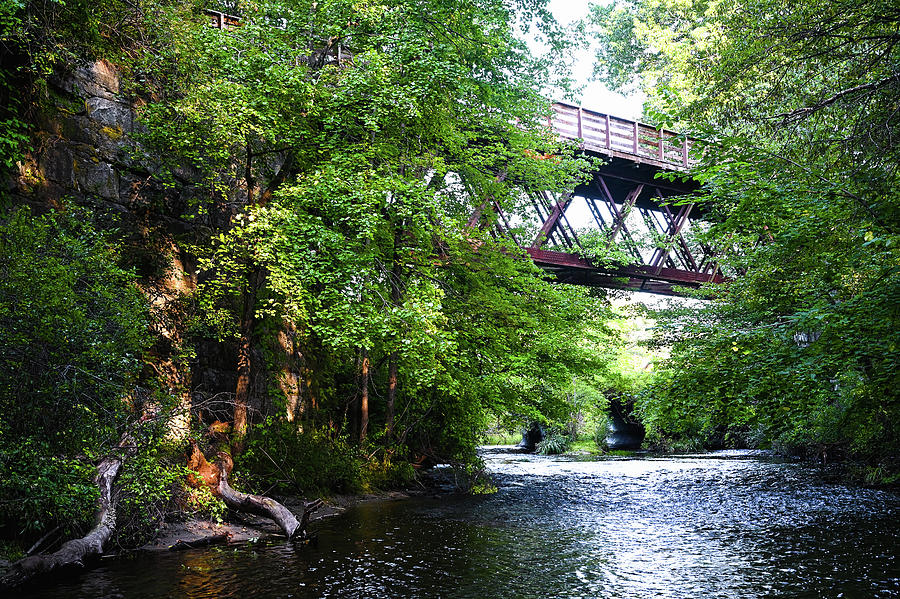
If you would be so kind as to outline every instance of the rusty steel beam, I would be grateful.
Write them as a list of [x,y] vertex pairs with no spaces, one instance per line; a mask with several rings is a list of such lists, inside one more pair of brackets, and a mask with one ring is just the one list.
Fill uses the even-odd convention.
[[667,191],[681,195],[689,194],[689,190],[685,189],[686,186],[678,187],[664,180],[653,179],[649,181],[635,176],[631,177],[625,176],[621,174],[604,170],[603,177],[607,178],[635,184],[646,184],[663,191]]
[[564,210],[561,217],[562,221],[562,225],[568,228],[575,243],[582,252],[584,251],[584,247],[581,242],[575,228],[571,224],[568,219]]
[[607,188],[605,182],[601,181],[606,192],[616,219],[611,233],[609,242],[610,246],[614,243],[616,237],[621,230],[630,236],[625,221],[644,188],[644,184],[640,184],[630,192],[623,203],[622,210],[619,211],[614,198]]
[[[481,220],[483,210],[490,204],[497,205],[493,194],[488,194],[482,202],[476,207],[468,220],[466,227],[470,229],[478,225]],[[507,178],[507,171],[504,169],[495,176],[495,182],[502,183]]]
[[[661,205],[666,222],[666,229],[664,233],[666,245],[673,244],[679,240],[684,243],[681,237],[681,231],[686,223],[693,205],[686,205],[682,206],[677,215],[673,214],[667,205]],[[656,248],[650,262],[650,266],[654,267],[661,266],[669,256],[671,249]],[[693,265],[693,270],[696,270],[696,263],[688,250],[687,255],[689,260]]]
[[588,259],[572,254],[528,247],[527,252],[537,266],[549,268],[562,268],[596,272],[607,276],[637,278],[695,287],[707,282],[722,283],[725,279],[719,273],[707,274],[670,268],[654,267],[643,265],[597,266]]
[[[564,227],[557,226],[559,223],[560,217],[564,217],[565,208],[567,207],[568,202],[557,211],[558,201],[555,205],[549,192],[543,191],[538,194],[541,203],[548,212],[547,216],[544,220],[544,224],[550,221],[553,221],[549,229],[548,236],[556,236],[558,242],[560,236],[563,241],[562,245],[569,249],[573,249],[573,243]],[[569,196],[569,201],[571,200],[571,196]]]
[[629,192],[623,203],[623,207],[621,211],[617,207],[615,197],[611,192],[601,174],[596,174],[595,181],[598,187],[603,193],[603,199],[610,211],[612,219],[607,247],[611,248],[619,231],[623,231],[628,251],[638,260],[643,260],[638,247],[625,224],[625,220],[643,190],[644,185],[640,184]]
[[498,216],[502,221],[506,229],[506,233],[511,237],[513,241],[517,246],[522,247],[522,245],[517,238],[506,216],[498,202],[492,198],[492,202],[495,210]]
[[539,232],[533,242],[532,247],[538,248],[548,239],[550,235],[557,226],[566,209],[571,202],[573,195],[568,192],[563,194],[553,207],[548,217],[543,224]]
[[[659,180],[656,176],[662,171],[687,171],[689,140],[675,145],[676,134],[636,122],[557,103],[548,123],[561,137],[577,139],[588,153],[606,155],[606,163],[597,168],[590,180],[559,196],[542,190],[531,190],[527,195],[539,228],[530,246],[524,249],[533,262],[556,280],[566,283],[676,295],[675,287],[697,288],[707,282],[721,283],[727,280],[721,273],[711,248],[686,240],[685,229],[697,218],[703,218],[703,207],[687,204],[672,209],[666,196],[691,194],[700,184],[686,178],[671,181]],[[607,249],[620,248],[636,260],[634,264],[595,264],[585,258],[579,235],[566,213],[576,196],[585,198],[595,229],[605,236]],[[495,205],[497,233],[514,241],[522,248],[501,208]],[[638,236],[645,230],[658,240],[655,247],[642,249]],[[470,227],[482,218],[481,210],[489,210],[489,197],[469,220]],[[636,228],[628,223],[631,212],[638,209],[644,222]]]

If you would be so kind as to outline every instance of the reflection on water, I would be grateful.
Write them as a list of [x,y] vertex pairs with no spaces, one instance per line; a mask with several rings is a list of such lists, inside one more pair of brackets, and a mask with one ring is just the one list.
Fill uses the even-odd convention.
[[900,497],[894,493],[823,484],[812,469],[742,452],[682,457],[581,461],[511,453],[503,448],[486,448],[485,457],[498,482],[499,492],[494,496],[423,499],[362,505],[340,517],[316,523],[321,536],[318,548],[284,543],[208,549],[114,561],[74,581],[35,595],[45,597],[214,597],[459,598],[596,597],[613,598],[900,597],[900,566],[898,562]]

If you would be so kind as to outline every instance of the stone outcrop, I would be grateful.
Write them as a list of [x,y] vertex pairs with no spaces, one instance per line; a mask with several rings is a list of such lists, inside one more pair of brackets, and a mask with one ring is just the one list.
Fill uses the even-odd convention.
[[121,96],[119,77],[115,68],[105,60],[74,68],[73,72],[50,77],[47,96],[37,118],[34,149],[19,165],[19,175],[14,184],[15,191],[25,200],[35,204],[57,201],[65,197],[77,200],[95,200],[117,205],[118,209],[130,207],[150,173],[146,165],[138,166],[133,158],[133,136],[137,122],[133,103]]
[[[112,226],[124,233],[126,259],[137,271],[154,312],[153,322],[157,335],[150,375],[163,380],[172,392],[182,397],[182,413],[175,418],[180,429],[187,425],[187,410],[200,401],[211,411],[203,415],[211,420],[227,418],[235,385],[236,350],[232,344],[208,340],[192,340],[194,357],[189,365],[177,357],[182,353],[186,325],[185,296],[195,289],[198,279],[195,257],[184,249],[184,242],[200,240],[204,231],[223,230],[228,224],[233,208],[199,211],[198,205],[210,206],[208,187],[190,165],[164,165],[157,152],[143,145],[140,112],[145,103],[141,97],[127,94],[115,65],[100,59],[51,76],[34,121],[32,148],[9,176],[6,185],[15,202],[30,205],[37,213],[69,203],[88,208],[100,226]],[[292,414],[300,411],[298,392],[301,370],[295,359],[286,356],[275,373],[255,372],[254,387],[259,403],[266,397],[269,380],[284,389]],[[292,341],[282,335],[277,341],[288,354],[296,354]],[[264,411],[270,407],[256,404],[250,408]]]

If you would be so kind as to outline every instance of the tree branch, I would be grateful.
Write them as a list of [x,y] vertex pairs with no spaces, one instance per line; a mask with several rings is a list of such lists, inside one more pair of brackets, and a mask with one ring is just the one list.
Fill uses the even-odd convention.
[[895,73],[890,76],[877,81],[872,82],[843,90],[835,94],[828,98],[810,106],[783,113],[770,117],[772,119],[781,119],[781,123],[784,124],[801,119],[834,103],[847,96],[863,91],[876,89],[893,81],[900,81],[900,73]]

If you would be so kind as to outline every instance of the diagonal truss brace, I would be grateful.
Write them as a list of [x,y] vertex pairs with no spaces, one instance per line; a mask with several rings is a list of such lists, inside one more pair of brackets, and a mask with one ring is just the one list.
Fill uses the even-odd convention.
[[[488,225],[482,213],[490,208],[497,217],[491,235],[509,238],[528,254],[535,263],[559,281],[573,284],[648,291],[676,296],[673,285],[698,286],[704,282],[724,280],[715,261],[715,254],[702,243],[689,244],[682,233],[690,221],[693,205],[682,205],[673,212],[659,187],[651,183],[631,181],[634,185],[622,187],[623,176],[618,178],[617,192],[625,194],[618,202],[603,174],[597,172],[592,187],[595,193],[584,196],[593,219],[606,238],[607,247],[622,246],[638,261],[630,265],[594,265],[591,261],[569,252],[581,246],[577,231],[565,216],[576,194],[569,192],[558,195],[545,191],[527,194],[541,225],[530,246],[525,246],[520,242],[498,202],[490,195],[483,200],[468,220],[468,227]],[[655,234],[660,241],[648,261],[644,256],[626,221],[634,210],[639,210],[647,230]],[[505,173],[497,174],[497,180],[502,181]]]
[[565,192],[553,207],[548,217],[543,224],[532,244],[531,247],[539,248],[547,240],[550,235],[556,228],[567,207],[571,202],[573,193]]

